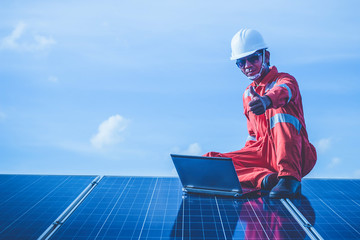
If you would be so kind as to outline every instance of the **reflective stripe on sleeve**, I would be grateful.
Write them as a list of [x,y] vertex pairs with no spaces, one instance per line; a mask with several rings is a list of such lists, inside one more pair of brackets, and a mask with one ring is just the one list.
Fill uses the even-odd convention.
[[290,88],[285,84],[282,84],[278,85],[278,86],[286,88],[288,91],[289,98],[288,99],[288,103],[291,99],[292,95]]
[[276,126],[274,125],[277,123],[281,123],[283,122],[292,124],[297,130],[299,134],[302,126],[299,120],[295,117],[289,114],[279,113],[277,114],[270,118],[270,129],[271,129]]
[[250,136],[248,136],[246,141],[256,141],[256,137],[254,136],[248,135]]
[[267,84],[265,88],[265,92],[267,92],[273,88],[275,84],[276,84],[277,78],[276,81],[274,81],[270,83]]
[[252,96],[249,89],[246,89],[244,93],[244,96],[245,98],[250,96],[251,97]]

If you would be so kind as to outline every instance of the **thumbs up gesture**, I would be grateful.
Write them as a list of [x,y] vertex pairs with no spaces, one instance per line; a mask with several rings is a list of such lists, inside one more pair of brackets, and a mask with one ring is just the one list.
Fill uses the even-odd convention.
[[249,90],[252,95],[253,96],[251,101],[249,102],[250,112],[251,110],[254,114],[259,115],[263,114],[266,110],[271,104],[271,102],[270,98],[265,95],[266,96],[261,96],[254,90],[253,86],[250,86]]

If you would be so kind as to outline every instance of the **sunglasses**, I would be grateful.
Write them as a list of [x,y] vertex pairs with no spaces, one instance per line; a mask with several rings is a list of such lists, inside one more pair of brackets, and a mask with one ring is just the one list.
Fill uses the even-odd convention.
[[248,57],[246,57],[239,59],[236,60],[236,64],[239,68],[243,68],[245,66],[246,62],[247,61],[251,63],[252,64],[253,64],[258,61],[259,61],[259,59],[262,54],[260,53],[256,53],[252,55],[251,55]]

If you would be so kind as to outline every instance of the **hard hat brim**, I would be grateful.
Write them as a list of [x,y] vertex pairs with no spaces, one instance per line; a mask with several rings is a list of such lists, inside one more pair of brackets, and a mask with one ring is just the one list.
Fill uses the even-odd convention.
[[[231,58],[231,60],[235,60],[249,56],[255,53],[256,51],[261,50],[261,49],[256,49],[258,50],[255,50],[247,52],[233,56],[231,56],[230,60]],[[263,48],[262,49],[268,49],[267,48],[267,47]]]

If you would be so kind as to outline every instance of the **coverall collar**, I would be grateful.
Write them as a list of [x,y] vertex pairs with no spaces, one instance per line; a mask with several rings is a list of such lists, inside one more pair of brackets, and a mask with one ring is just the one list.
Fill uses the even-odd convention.
[[265,86],[268,82],[273,80],[274,78],[278,73],[277,68],[274,66],[273,66],[269,68],[270,71],[266,74],[264,78],[262,78],[260,82],[259,82],[255,80],[251,85],[255,86],[253,87],[260,86]]

